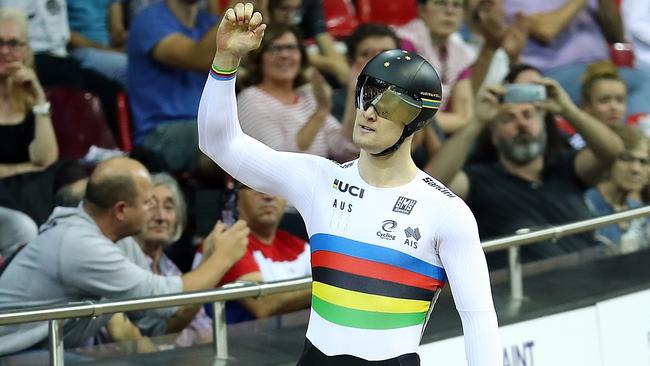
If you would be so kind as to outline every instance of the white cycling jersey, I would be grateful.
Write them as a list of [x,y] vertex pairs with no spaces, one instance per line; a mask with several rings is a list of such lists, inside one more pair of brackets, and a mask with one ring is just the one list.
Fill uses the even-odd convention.
[[314,155],[276,151],[242,133],[238,123],[234,79],[224,80],[211,73],[204,89],[199,109],[199,143],[201,150],[234,177],[253,189],[284,197],[299,210],[305,222],[310,239],[313,282],[311,314],[306,336],[313,345],[327,355],[351,355],[368,360],[385,360],[416,351],[440,288],[449,281],[463,324],[467,358],[470,365],[501,365],[501,350],[484,253],[481,248],[475,219],[464,202],[436,180],[421,171],[409,184],[392,188],[378,188],[365,183],[358,173],[357,160],[341,165]]

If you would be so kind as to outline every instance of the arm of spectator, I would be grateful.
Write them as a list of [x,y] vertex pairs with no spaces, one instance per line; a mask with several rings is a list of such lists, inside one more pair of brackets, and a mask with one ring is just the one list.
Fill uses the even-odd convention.
[[155,352],[157,349],[149,339],[149,338],[143,336],[137,326],[136,326],[122,313],[116,313],[111,318],[109,322],[107,323],[106,328],[109,334],[114,342],[122,342],[135,341],[137,345],[137,349],[139,353],[151,352]]
[[498,86],[492,86],[487,88],[484,92],[479,95],[476,110],[476,114],[463,129],[455,134],[443,144],[440,150],[434,155],[425,168],[427,173],[446,185],[461,198],[466,198],[470,188],[468,179],[462,168],[468,156],[475,141],[486,126],[496,118],[499,110],[499,96],[503,94],[503,88]]
[[216,24],[202,37],[197,41],[179,33],[173,33],[165,37],[156,44],[152,50],[152,54],[155,60],[170,67],[204,72],[210,68],[212,59],[215,52],[215,45],[214,41],[218,27]]
[[[608,43],[624,42],[625,40],[623,24],[621,14],[617,6],[613,0],[598,0],[598,12],[595,14],[604,36]],[[627,1],[631,3],[635,1]]]
[[542,13],[535,13],[528,15],[530,23],[530,33],[532,37],[543,43],[549,43],[553,41],[567,25],[571,23],[574,19],[587,4],[587,0],[567,0],[565,4],[553,11]]
[[631,36],[648,46],[650,46],[650,1],[623,1],[621,5],[622,17],[626,21],[625,25]]
[[[39,167],[46,167],[58,160],[58,145],[56,137],[49,114],[36,113],[34,117],[35,123],[34,138],[29,145],[29,152],[30,162]],[[33,98],[35,105],[45,105],[47,101],[43,88],[34,70],[20,63],[13,63],[11,67],[12,71],[10,77],[11,81],[17,88],[21,88]],[[14,166],[14,170],[20,168],[19,166]],[[22,166],[22,168],[27,168],[27,166]]]
[[351,142],[357,113],[357,109],[355,105],[356,87],[357,79],[365,64],[359,61],[355,61],[351,68],[346,86],[347,87],[344,111],[342,118],[343,133]]
[[456,307],[462,321],[466,357],[468,366],[495,366],[503,364],[502,351],[498,329],[498,322],[493,303],[488,270],[484,253],[480,241],[476,221],[470,209],[462,202],[458,200],[438,229],[439,253],[453,296]]
[[[257,318],[262,318],[295,311],[308,308],[311,303],[311,290],[307,289],[277,294],[268,295],[254,298],[248,298],[240,300],[243,306]],[[260,272],[253,272],[242,276],[237,280],[241,281],[264,282]]]
[[484,42],[475,62],[471,67],[471,80],[472,88],[475,93],[479,91],[489,70],[495,53],[501,46],[507,30],[507,25],[504,12],[501,7],[497,7],[495,3],[490,6],[486,5],[478,9],[476,15],[476,24],[484,38]]
[[24,162],[26,163],[8,164],[0,164],[0,179],[16,175],[28,173],[35,172],[43,171],[46,167],[37,165],[31,162]]
[[519,12],[515,14],[513,22],[504,36],[502,47],[508,56],[511,65],[517,64],[520,62],[520,58],[529,36],[530,22],[528,18]]
[[344,55],[337,51],[335,46],[335,42],[332,36],[329,33],[325,32],[316,35],[315,39],[319,49],[320,53],[309,53],[309,58],[310,64],[320,70],[334,75],[341,84],[345,84],[348,79],[348,75],[350,70]]
[[247,226],[245,221],[239,220],[226,231],[223,223],[217,222],[213,230],[205,240],[204,245],[203,261],[195,270],[187,273],[182,278],[184,291],[192,291],[202,289],[211,288],[217,285],[230,268],[245,254],[248,243],[248,235],[251,231]]
[[305,151],[309,149],[313,143],[317,134],[323,127],[327,118],[330,114],[331,106],[331,90],[324,78],[317,70],[311,70],[309,77],[312,90],[314,96],[317,104],[316,108],[306,123],[301,128],[295,136],[297,146],[299,151]]
[[[225,225],[219,221],[205,240],[203,246],[204,250],[201,262],[197,268],[183,276],[183,291],[190,291],[215,287],[229,270],[242,256],[245,252],[248,244],[248,235],[250,231],[243,220],[239,220],[229,229],[225,231]],[[169,334],[181,332],[194,318],[201,308],[202,304],[191,304],[180,307],[166,322],[165,333]]]
[[69,46],[74,49],[79,48],[87,48],[104,49],[108,49],[109,47],[97,42],[90,39],[86,37],[80,33],[70,30],[70,37]]
[[541,81],[547,87],[548,99],[542,106],[549,112],[560,115],[568,121],[585,140],[587,147],[577,154],[574,167],[577,175],[586,185],[592,185],[602,178],[603,174],[624,149],[622,139],[607,126],[576,106],[557,81],[548,78]]
[[457,81],[453,88],[451,95],[451,112],[439,112],[436,116],[440,126],[445,133],[452,134],[464,127],[473,112],[473,91],[471,82],[469,78],[465,78]]
[[111,46],[115,48],[123,51],[126,44],[128,33],[126,29],[126,21],[124,16],[125,12],[125,2],[121,1],[115,1],[110,4],[108,10],[108,22],[111,42]]

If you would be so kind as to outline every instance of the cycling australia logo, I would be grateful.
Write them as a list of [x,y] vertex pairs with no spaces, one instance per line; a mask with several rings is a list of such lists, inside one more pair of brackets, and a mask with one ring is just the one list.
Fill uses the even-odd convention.
[[394,212],[401,213],[409,215],[417,202],[416,200],[400,196],[397,200],[394,206],[393,211]]
[[404,244],[412,248],[417,249],[418,241],[421,239],[421,235],[418,227],[414,229],[410,227],[408,227],[404,230],[406,237]]
[[335,179],[332,186],[333,189],[337,189],[341,192],[345,193],[349,193],[351,196],[356,197],[363,199],[363,196],[365,192],[365,190],[356,186],[353,186],[347,183],[345,183],[337,179]]
[[381,239],[394,241],[397,237],[392,233],[397,226],[397,222],[393,220],[386,220],[382,222],[381,230],[376,231],[376,235]]

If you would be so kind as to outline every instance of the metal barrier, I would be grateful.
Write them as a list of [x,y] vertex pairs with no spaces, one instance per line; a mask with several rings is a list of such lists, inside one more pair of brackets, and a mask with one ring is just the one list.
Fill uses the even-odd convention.
[[[58,307],[38,309],[36,308],[0,313],[0,326],[39,321],[49,321],[49,329],[50,365],[55,366],[63,366],[63,319],[82,317],[94,317],[107,314],[213,302],[215,306],[215,315],[213,319],[214,338],[213,343],[217,359],[226,359],[228,355],[224,302],[249,297],[256,297],[285,292],[311,288],[311,277],[304,277],[291,280],[267,283],[239,283],[227,285],[218,289],[136,299],[113,301],[71,303]],[[495,239],[483,243],[484,250],[488,252],[509,249],[511,296],[516,299],[523,299],[523,275],[519,252],[521,246],[547,240],[556,240],[562,237],[588,231],[611,224],[650,215],[650,206],[644,207],[586,220],[544,229],[534,230],[523,229],[513,236]]]

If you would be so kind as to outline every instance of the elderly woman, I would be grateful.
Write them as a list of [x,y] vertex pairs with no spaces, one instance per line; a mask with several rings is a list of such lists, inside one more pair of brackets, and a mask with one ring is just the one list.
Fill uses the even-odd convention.
[[400,38],[408,40],[414,45],[416,52],[429,61],[437,71],[443,84],[443,106],[436,116],[439,124],[444,132],[450,135],[464,126],[473,112],[473,94],[470,76],[470,70],[475,58],[458,33],[464,14],[464,0],[418,0],[417,12],[418,17],[405,25],[397,29],[397,34]]
[[247,61],[247,72],[244,85],[249,86],[238,95],[239,117],[243,131],[276,150],[308,153],[334,159],[341,162],[356,158],[359,150],[351,143],[352,124],[342,125],[330,114],[331,102],[330,92],[322,76],[315,71],[307,72],[308,62],[298,31],[293,26],[274,24],[268,26],[260,47],[252,53]]
[[[602,181],[595,187],[588,190],[585,194],[586,203],[594,215],[599,216],[644,206],[639,197],[640,191],[648,184],[650,167],[650,144],[644,134],[635,127],[625,125],[614,128],[616,132],[623,141],[625,149],[613,164],[606,179]],[[597,240],[603,242],[612,253],[627,253],[649,245],[649,222],[646,216],[629,222],[623,222],[598,229],[596,233]]]
[[[181,270],[163,253],[165,248],[179,239],[186,225],[187,219],[185,200],[176,180],[164,172],[152,176],[153,192],[157,207],[149,213],[148,219],[143,230],[135,239],[144,254],[144,261],[147,267],[155,274],[167,276],[182,276]],[[176,333],[181,332],[176,339],[176,344],[180,346],[187,346],[208,341],[212,338],[211,321],[200,305],[189,305],[182,308],[171,318],[156,317],[154,313],[148,312],[145,317],[138,319],[133,319],[144,335],[150,336]],[[139,254],[127,253],[130,258],[138,258]],[[119,243],[124,250],[129,251],[129,246]]]

